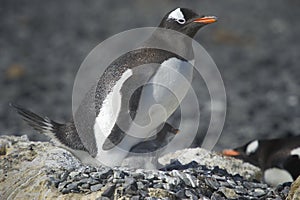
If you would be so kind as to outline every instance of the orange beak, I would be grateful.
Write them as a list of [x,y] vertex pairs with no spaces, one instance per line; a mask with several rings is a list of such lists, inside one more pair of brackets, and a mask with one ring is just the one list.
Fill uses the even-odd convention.
[[232,149],[226,149],[222,151],[222,154],[226,156],[237,156],[241,154],[237,151]]
[[217,21],[217,17],[213,16],[203,16],[205,17],[198,18],[193,21],[194,22],[198,23],[209,24],[213,23]]

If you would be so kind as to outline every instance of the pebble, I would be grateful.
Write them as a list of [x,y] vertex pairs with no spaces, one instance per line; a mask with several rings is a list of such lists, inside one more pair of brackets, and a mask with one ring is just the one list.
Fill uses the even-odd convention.
[[[174,165],[180,162],[173,162],[171,171],[161,171],[153,170],[155,171],[138,170],[122,168],[115,168],[101,167],[97,168],[91,167],[83,167],[79,169],[66,170],[62,173],[55,173],[54,168],[49,175],[52,176],[50,180],[57,189],[64,194],[71,193],[85,193],[98,191],[103,189],[103,198],[113,198],[116,188],[121,192],[122,196],[125,195],[133,199],[159,199],[149,197],[148,188],[155,188],[165,190],[172,194],[174,198],[181,199],[213,199],[217,200],[228,199],[286,199],[290,188],[290,184],[280,185],[273,189],[266,184],[256,181],[251,181],[245,180],[241,175],[232,175],[217,167],[210,169],[204,166],[192,164],[193,168],[188,168]],[[173,199],[171,197],[163,199]]]
[[205,177],[205,182],[207,185],[215,190],[217,190],[220,186],[219,182],[214,178],[212,177],[207,177],[206,179]]
[[144,189],[144,184],[142,182],[138,181],[137,184],[137,188],[140,190]]
[[68,172],[69,171],[65,172],[60,175],[60,179],[63,181],[67,180],[68,177],[70,173]]
[[236,186],[235,188],[235,192],[238,194],[246,194],[247,193],[247,189],[241,186]]
[[132,173],[132,177],[138,179],[144,179],[145,178],[145,174],[137,172],[133,172],[135,173]]
[[226,200],[226,199],[222,193],[218,192],[214,192],[211,196],[210,199],[213,200]]
[[[114,179],[113,178],[112,183],[118,184],[123,183],[126,181],[123,179]],[[108,182],[110,182],[109,179]]]
[[91,191],[94,192],[95,192],[101,189],[103,186],[102,184],[95,184],[97,185],[92,185],[90,188]]
[[176,197],[180,199],[186,198],[184,189],[180,189],[182,190],[178,190],[175,194]]
[[69,173],[69,175],[72,179],[73,178],[80,174],[81,173],[77,171],[73,171]]
[[[80,187],[83,189],[89,189],[90,187],[90,185],[86,183],[82,184]],[[91,190],[92,192],[92,189]]]
[[191,190],[186,190],[185,193],[185,197],[186,195],[189,199],[194,200],[198,200],[198,196]]
[[96,200],[112,200],[110,198],[106,197],[102,197],[104,196],[96,198]]
[[129,199],[132,200],[140,200],[140,197],[138,196],[133,196]]
[[87,178],[83,180],[86,180],[86,183],[93,185],[99,183],[99,181],[92,178]]
[[254,189],[253,196],[258,197],[260,197],[266,194],[266,193],[263,189],[259,188],[255,188],[257,189]]
[[219,181],[225,181],[226,179],[226,177],[217,175],[213,175],[214,178]]
[[116,186],[114,185],[108,185],[107,187],[102,194],[102,196],[107,197],[112,197],[114,193]]
[[89,174],[92,172],[96,172],[97,171],[96,167],[88,166],[84,169],[84,173]]
[[226,180],[229,185],[231,186],[235,186],[236,184],[234,180],[230,179]]
[[77,192],[78,190],[78,183],[76,182],[72,183],[71,183],[67,185],[66,189],[71,192]]
[[168,184],[176,186],[177,185],[180,183],[180,179],[177,177],[168,176],[167,178],[166,176],[166,181]]
[[234,189],[229,188],[221,187],[218,191],[222,192],[227,199],[235,199],[239,197],[239,195],[237,195]]
[[132,183],[134,184],[131,184],[125,187],[125,193],[128,194],[137,194],[138,188],[136,183]]

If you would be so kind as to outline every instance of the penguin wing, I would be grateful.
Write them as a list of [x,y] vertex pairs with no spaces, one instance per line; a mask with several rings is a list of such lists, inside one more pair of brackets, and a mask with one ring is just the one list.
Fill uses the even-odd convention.
[[291,155],[287,157],[283,164],[283,168],[288,171],[289,171],[289,172],[292,176],[295,181],[300,174],[300,159],[298,155]]
[[156,67],[149,67],[146,69],[132,70],[132,76],[124,82],[120,91],[121,101],[120,109],[117,120],[112,129],[109,135],[103,144],[102,149],[105,150],[109,150],[119,144],[125,136],[127,131],[128,131],[132,122],[135,118],[140,102],[140,98],[145,84],[149,81],[155,72],[155,68],[159,67],[157,64]]

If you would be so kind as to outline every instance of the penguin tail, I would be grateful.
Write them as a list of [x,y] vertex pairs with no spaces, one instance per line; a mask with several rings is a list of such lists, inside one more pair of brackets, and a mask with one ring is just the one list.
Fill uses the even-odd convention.
[[25,121],[38,132],[47,136],[51,138],[55,137],[59,129],[62,125],[51,120],[47,117],[44,117],[44,118],[28,110],[17,105],[10,103],[10,106],[14,108],[23,119]]

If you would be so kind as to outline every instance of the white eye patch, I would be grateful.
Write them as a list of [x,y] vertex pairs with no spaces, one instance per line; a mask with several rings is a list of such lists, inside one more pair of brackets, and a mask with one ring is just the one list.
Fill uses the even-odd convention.
[[168,19],[173,19],[179,23],[180,24],[184,24],[186,21],[182,12],[180,8],[178,8],[176,9],[169,14]]
[[292,155],[298,155],[296,156],[300,157],[300,147],[294,149],[289,153]]
[[259,145],[258,141],[256,140],[254,141],[249,144],[248,145],[246,149],[246,155],[250,155],[251,153],[255,153]]

